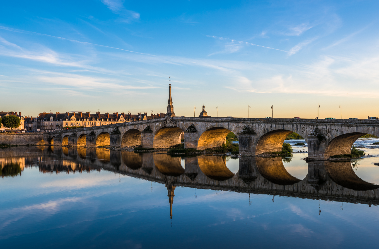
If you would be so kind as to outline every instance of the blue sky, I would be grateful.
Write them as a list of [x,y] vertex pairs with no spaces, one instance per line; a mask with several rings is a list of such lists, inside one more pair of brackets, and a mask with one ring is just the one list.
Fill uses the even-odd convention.
[[111,0],[66,1],[1,1],[0,6],[0,110],[13,111],[22,111],[24,115],[36,115],[40,112],[90,111],[111,112],[166,112],[168,76],[172,78],[174,107],[177,115],[193,116],[194,105],[198,115],[203,103],[210,115],[215,117],[218,106],[220,116],[247,117],[247,106],[251,106],[250,117],[264,117],[272,115],[270,107],[274,104],[274,117],[299,117],[312,118],[317,117],[317,108],[320,103],[320,117],[334,117],[338,118],[378,116],[377,110],[379,93],[379,32],[378,1],[133,1]]

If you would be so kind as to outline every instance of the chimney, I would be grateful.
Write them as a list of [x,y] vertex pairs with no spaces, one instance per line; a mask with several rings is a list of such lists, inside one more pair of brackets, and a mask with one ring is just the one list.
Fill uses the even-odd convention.
[[70,113],[68,112],[66,113],[69,118],[70,114]]
[[90,116],[90,112],[88,112],[86,113],[89,118]]
[[83,116],[81,111],[80,114],[81,119]]
[[56,116],[59,116],[57,115],[61,113],[57,112],[56,112]]
[[99,119],[100,117],[100,112],[96,112],[96,113],[98,117]]
[[116,116],[118,119],[118,112],[117,112],[113,114],[117,115]]
[[74,118],[75,116],[75,111],[73,114]]
[[21,112],[19,112],[19,116],[21,117]]

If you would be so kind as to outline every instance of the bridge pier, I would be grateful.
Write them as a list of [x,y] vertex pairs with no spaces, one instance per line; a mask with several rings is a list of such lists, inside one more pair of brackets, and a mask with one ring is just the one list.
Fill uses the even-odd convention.
[[62,146],[62,137],[61,136],[57,136],[52,139],[53,141],[52,145],[55,145]]
[[96,147],[96,134],[93,132],[92,132],[86,135],[86,145],[87,149],[89,147]]
[[189,149],[187,148],[192,148],[197,149],[198,145],[198,141],[199,137],[197,134],[198,133],[185,132],[184,135],[184,148]]
[[88,144],[86,150],[86,159],[87,159],[92,163],[94,163],[95,162],[97,158],[96,153],[96,149],[92,148],[88,148]]
[[68,146],[71,147],[76,147],[77,145],[77,135],[75,134],[71,134],[73,135],[68,136]]
[[200,169],[198,163],[198,158],[196,157],[192,157],[190,158],[186,158],[185,161],[185,175],[191,179],[193,181],[197,176],[200,171]]
[[239,136],[238,134],[239,144],[239,152],[241,156],[255,156],[256,154],[256,149],[258,142],[259,138],[257,135],[247,134],[240,134]]
[[328,156],[326,155],[326,151],[327,145],[326,141],[316,135],[309,135],[308,138],[308,160],[312,161],[325,160],[330,156]]
[[313,162],[308,162],[308,167],[307,182],[318,191],[319,190],[321,185],[325,183],[327,180],[327,174],[325,168],[325,161],[311,161]]
[[241,158],[239,160],[239,168],[238,177],[248,184],[255,180],[257,177],[256,159],[254,157],[246,156],[241,156]]
[[148,132],[144,131],[141,133],[141,137],[142,147],[147,148],[152,148],[155,146],[153,145],[154,139],[154,134],[152,132]]
[[121,147],[121,134],[110,134],[110,147]]
[[110,153],[110,161],[112,165],[113,166],[117,169],[115,170],[119,170],[119,169],[121,165],[121,152],[119,151],[115,151],[111,150]]

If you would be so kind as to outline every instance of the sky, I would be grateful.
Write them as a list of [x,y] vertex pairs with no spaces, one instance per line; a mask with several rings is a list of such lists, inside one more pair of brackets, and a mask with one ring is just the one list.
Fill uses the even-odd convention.
[[169,76],[171,80],[174,109],[176,116],[193,116],[194,106],[197,117],[203,104],[209,116],[258,117],[270,117],[272,104],[275,118],[301,117],[306,118],[324,117],[345,118],[366,118],[370,116],[379,116],[379,21],[379,1],[321,1],[210,1],[184,0],[160,1],[94,0],[72,1],[15,0],[0,2],[0,111],[21,111],[23,115],[35,116],[42,112],[56,112],[79,111],[96,113],[130,112],[134,114],[141,112],[154,113],[167,112]]

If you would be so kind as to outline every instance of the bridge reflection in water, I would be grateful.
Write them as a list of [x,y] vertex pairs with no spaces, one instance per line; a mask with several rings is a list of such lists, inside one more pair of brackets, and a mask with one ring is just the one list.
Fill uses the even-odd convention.
[[[115,151],[104,148],[69,148],[56,146],[52,148],[45,148],[27,152],[13,153],[12,157],[34,157],[35,161],[25,161],[25,163],[38,164],[40,172],[79,172],[95,170],[100,171],[101,169],[133,177],[163,184],[167,187],[170,207],[170,214],[172,218],[172,207],[175,188],[179,186],[192,188],[231,191],[242,193],[274,195],[312,199],[366,204],[370,205],[379,205],[379,186],[365,181],[358,177],[353,170],[350,161],[342,162],[318,161],[303,164],[308,166],[308,173],[303,180],[293,177],[285,168],[281,158],[243,157],[239,158],[239,171],[235,174],[227,168],[225,158],[221,156],[201,156],[185,158],[185,167],[182,166],[180,157],[172,157],[166,154],[156,153],[148,153],[138,154],[133,152]],[[6,157],[5,151],[0,158]]]

